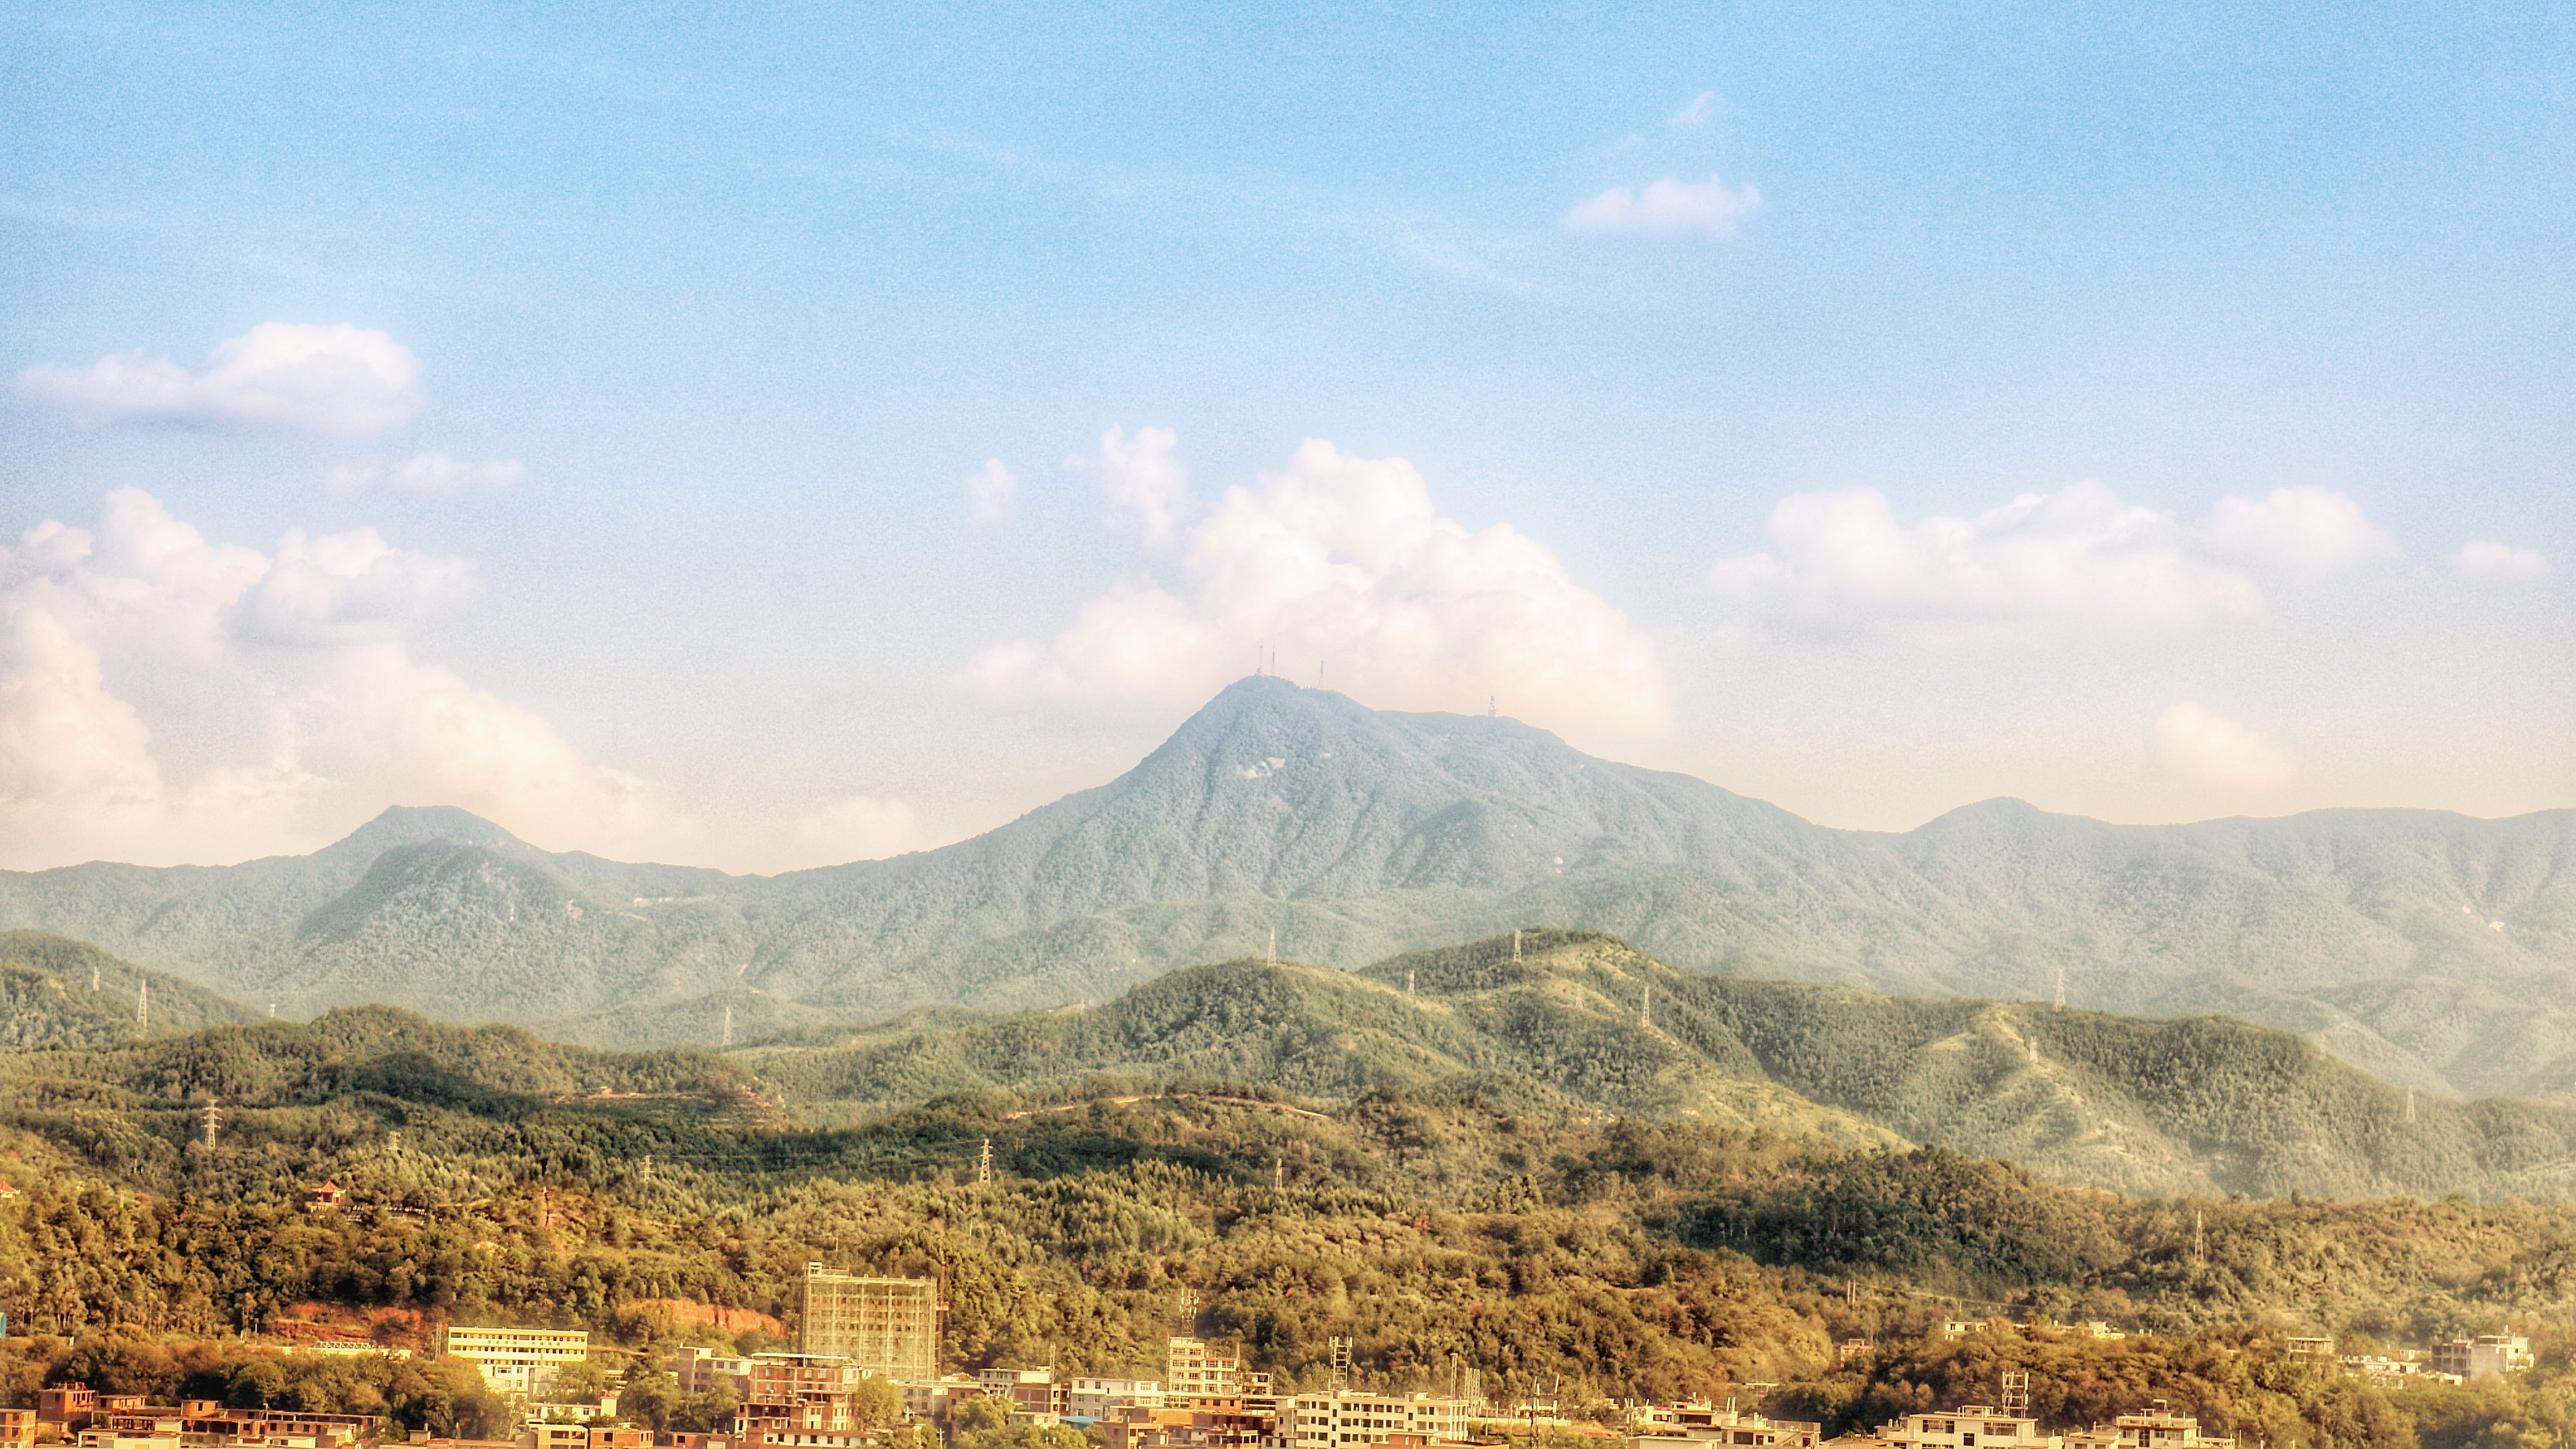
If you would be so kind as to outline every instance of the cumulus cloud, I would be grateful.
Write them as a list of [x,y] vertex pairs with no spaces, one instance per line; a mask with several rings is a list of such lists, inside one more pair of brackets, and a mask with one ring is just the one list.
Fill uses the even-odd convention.
[[[0,553],[0,866],[31,869],[95,855],[146,861],[228,859],[311,846],[389,803],[451,803],[486,814],[515,830],[607,848],[648,837],[664,820],[642,781],[589,763],[542,717],[410,655],[405,634],[472,590],[471,564],[395,548],[370,528],[317,536],[291,530],[271,553],[210,542],[145,492],[126,488],[110,495],[96,530],[43,522]],[[173,772],[164,744],[192,763]]]
[[2395,557],[2399,551],[2387,534],[2369,522],[2360,506],[2348,496],[2312,485],[2275,489],[2263,499],[2222,497],[2200,530],[2209,551],[2298,575],[2318,575],[2361,562]]
[[1122,428],[1113,427],[1102,435],[1096,458],[1071,460],[1074,466],[1091,470],[1111,502],[1110,524],[1138,528],[1148,545],[1159,548],[1170,543],[1194,508],[1186,467],[1171,453],[1178,439],[1170,428],[1141,427],[1131,440]]
[[525,467],[517,460],[499,459],[465,463],[441,452],[425,452],[393,465],[371,462],[338,465],[325,477],[325,488],[337,492],[354,492],[377,488],[398,492],[429,495],[500,491],[524,480]]
[[2161,766],[2175,776],[2198,784],[2234,790],[2271,790],[2288,783],[2296,768],[2294,757],[2246,727],[2216,716],[2195,702],[2180,702],[2161,712],[2155,724],[2156,755]]
[[2190,534],[2166,514],[2128,504],[2099,483],[2084,482],[2047,495],[2025,495],[1972,519],[1930,516],[1909,527],[1900,525],[1884,495],[1870,489],[1791,495],[1776,506],[1768,526],[1776,551],[1719,563],[1712,576],[1719,589],[1791,622],[1831,631],[1899,621],[1992,622],[2039,619],[2123,625],[2166,625],[2257,613],[2263,602],[2255,583],[2239,571],[2194,555]]
[[[1081,608],[1070,625],[1047,645],[1019,641],[987,650],[965,670],[965,680],[997,703],[1161,712],[1198,702],[1238,675],[1264,640],[1297,672],[1314,660],[1329,671],[1329,684],[1381,708],[1472,710],[1494,694],[1519,717],[1574,731],[1651,732],[1667,723],[1666,693],[1653,647],[1617,610],[1576,584],[1547,547],[1501,524],[1476,532],[1437,514],[1419,472],[1401,458],[1366,459],[1308,440],[1283,471],[1228,490],[1215,507],[1196,513],[1176,460],[1160,478],[1181,480],[1155,495],[1166,518],[1195,516],[1155,575],[1125,580]],[[1172,434],[1147,428],[1156,459],[1168,458]]]
[[1616,185],[1573,208],[1561,220],[1569,230],[1604,233],[1677,234],[1698,233],[1722,239],[1735,238],[1743,222],[1764,208],[1763,198],[1751,184],[1729,189],[1714,173],[1701,183],[1666,177],[1639,190]]
[[1718,98],[1714,91],[1702,91],[1668,118],[1665,124],[1669,129],[1684,130],[1703,129],[1708,126],[1715,114]]
[[1018,481],[998,459],[988,459],[980,471],[965,480],[963,487],[970,515],[979,521],[992,522],[1008,517],[1014,509]]
[[2537,550],[2489,541],[2471,541],[2449,556],[2449,564],[2457,572],[2469,578],[2491,580],[2522,580],[2543,577],[2550,571],[2547,561]]
[[69,408],[97,422],[140,421],[250,425],[353,435],[397,426],[412,417],[422,403],[417,357],[384,332],[341,324],[328,326],[269,322],[217,345],[204,367],[193,371],[139,352],[105,358],[84,368],[43,364],[19,373],[14,386],[24,395]]

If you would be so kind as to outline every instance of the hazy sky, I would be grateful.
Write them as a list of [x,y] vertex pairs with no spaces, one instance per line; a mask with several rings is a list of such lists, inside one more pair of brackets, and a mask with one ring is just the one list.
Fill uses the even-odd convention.
[[1492,6],[153,6],[35,1],[0,28],[0,865],[227,860],[319,846],[391,802],[462,804],[549,846],[771,870],[954,840],[1123,769],[1270,642],[1282,672],[1388,708],[1503,710],[1611,757],[1693,773],[1832,824],[1896,829],[1996,794],[2124,821],[2402,804],[2494,815],[2576,804],[2576,11],[2564,5]]

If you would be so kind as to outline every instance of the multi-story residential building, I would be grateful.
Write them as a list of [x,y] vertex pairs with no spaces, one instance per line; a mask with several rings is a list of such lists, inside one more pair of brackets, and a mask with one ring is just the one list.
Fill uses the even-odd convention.
[[985,1393],[1011,1401],[1015,1421],[1047,1423],[1058,1422],[1070,1412],[1070,1383],[1057,1381],[1052,1367],[1033,1369],[988,1368],[977,1373],[978,1382]]
[[1147,1380],[1077,1377],[1071,1381],[1067,1402],[1067,1417],[1085,1420],[1105,1420],[1127,1408],[1159,1408],[1164,1406],[1164,1394],[1160,1381]]
[[854,1399],[860,1381],[869,1376],[856,1364],[841,1356],[800,1353],[776,1353],[753,1355],[732,1423],[733,1432],[745,1438],[781,1444],[787,1435],[848,1434],[856,1431]]
[[0,1445],[8,1449],[31,1449],[36,1437],[36,1411],[32,1408],[0,1408]]
[[2534,1362],[2527,1338],[2511,1335],[2482,1335],[2472,1339],[2457,1339],[2435,1346],[2428,1362],[2430,1372],[2454,1375],[2465,1381],[2531,1368]]
[[1773,1420],[1756,1413],[1741,1413],[1731,1404],[1721,1407],[1705,1402],[1656,1405],[1643,1412],[1629,1440],[1630,1449],[1711,1449],[1721,1445],[1778,1446],[1782,1449],[1813,1449],[1822,1442],[1821,1424]]
[[679,1349],[665,1364],[682,1394],[691,1395],[707,1392],[721,1382],[730,1382],[739,1398],[747,1388],[751,1369],[750,1357],[719,1355],[706,1348],[692,1346]]
[[1463,1441],[1469,1409],[1466,1399],[1434,1397],[1426,1394],[1398,1395],[1346,1391],[1278,1396],[1275,1409],[1280,1443],[1288,1449],[1339,1449],[1348,1445],[1385,1445],[1393,1435],[1412,1435],[1427,1441]]
[[489,1386],[525,1396],[536,1389],[540,1378],[555,1367],[587,1361],[591,1352],[588,1332],[526,1328],[456,1325],[446,1331],[443,1351],[475,1366]]
[[1885,1424],[1874,1437],[1880,1442],[1903,1449],[1997,1449],[1997,1445],[2018,1449],[2060,1449],[2059,1437],[2040,1433],[2037,1420],[1985,1406],[1970,1406],[1944,1411],[1912,1414]]
[[806,1266],[798,1347],[807,1354],[841,1357],[873,1376],[899,1381],[936,1379],[941,1307],[936,1279],[856,1276],[827,1269],[814,1261]]
[[1239,1349],[1231,1353],[1221,1352],[1207,1342],[1193,1337],[1173,1336],[1166,1340],[1167,1359],[1164,1386],[1166,1401],[1194,1399],[1233,1399],[1269,1395],[1272,1381],[1267,1373],[1243,1369]]
[[2225,1436],[2211,1437],[2201,1435],[2196,1417],[2172,1413],[2166,1400],[2156,1399],[2147,1412],[2118,1416],[2111,1425],[2094,1427],[2064,1436],[2064,1449],[2234,1449],[2234,1439]]
[[1275,1449],[1279,1442],[1276,1414],[1248,1409],[1215,1410],[1132,1406],[1120,1409],[1101,1421],[1107,1436],[1106,1449]]

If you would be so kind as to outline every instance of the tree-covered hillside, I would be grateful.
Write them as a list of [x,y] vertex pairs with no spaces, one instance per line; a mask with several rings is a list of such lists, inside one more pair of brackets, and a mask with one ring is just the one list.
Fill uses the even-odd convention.
[[2388,1086],[2287,1034],[2219,1018],[2149,1021],[2020,1003],[1895,998],[1843,987],[1705,976],[1671,969],[1610,936],[1537,930],[1393,958],[1355,975],[1299,964],[1234,961],[1173,972],[1101,1007],[1011,1015],[935,1009],[860,1030],[801,1029],[733,1054],[802,1113],[839,1121],[946,1091],[1064,1087],[1094,1073],[1140,1081],[1181,1073],[1266,1082],[1293,1093],[1348,1102],[1373,1091],[1474,1091],[1488,1099],[1805,1134],[1852,1145],[1919,1143],[2012,1160],[2055,1177],[2129,1191],[2364,1194],[2561,1191],[2576,1179],[2576,1110],[2505,1098],[2463,1104]]
[[[2388,1395],[2288,1361],[2279,1334],[2310,1330],[2394,1342],[2515,1323],[2547,1329],[2576,1315],[2576,1218],[2561,1204],[2128,1199],[1937,1150],[1847,1150],[1758,1130],[1497,1105],[1471,1095],[1377,1092],[1345,1104],[1298,1104],[1226,1081],[1101,1082],[1058,1093],[968,1092],[827,1132],[784,1127],[734,1066],[690,1053],[603,1054],[377,1010],[99,1049],[2,1054],[0,1150],[23,1194],[0,1207],[0,1309],[24,1329],[0,1370],[167,1391],[221,1352],[168,1353],[143,1340],[260,1331],[322,1312],[413,1342],[447,1320],[585,1325],[630,1350],[673,1341],[669,1300],[746,1308],[795,1323],[797,1278],[807,1260],[946,1276],[950,1367],[1051,1363],[1068,1372],[1153,1372],[1162,1334],[1178,1324],[1234,1339],[1291,1387],[1322,1382],[1333,1336],[1353,1338],[1363,1383],[1433,1388],[1473,1367],[1497,1397],[1553,1392],[1577,1410],[1783,1384],[1778,1403],[1848,1426],[1918,1393],[1957,1396],[2000,1362],[2053,1366],[2052,1417],[2170,1396],[2218,1429],[2319,1448],[2367,1420],[2445,1447],[2497,1421],[2553,1423],[2548,1395],[2519,1387],[2464,1397]],[[1991,1314],[2113,1320],[2144,1337],[2114,1346],[2044,1329],[1998,1330],[1952,1346],[1926,1335],[1938,1320]],[[362,1388],[407,1416],[454,1414],[454,1393],[429,1383]],[[299,1187],[328,1175],[350,1191],[335,1211],[300,1210]],[[207,1147],[194,1108],[220,1091],[229,1116]],[[1846,1364],[1833,1345],[1855,1337],[1873,1352]],[[988,1142],[996,1180],[973,1180]]]
[[0,931],[0,1048],[91,1046],[256,1019],[253,1011],[183,979],[137,967],[88,944],[39,931]]

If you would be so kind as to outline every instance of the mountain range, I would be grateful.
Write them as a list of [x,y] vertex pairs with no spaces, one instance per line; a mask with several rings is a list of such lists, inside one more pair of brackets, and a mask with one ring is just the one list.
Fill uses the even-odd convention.
[[2344,810],[2174,826],[2118,826],[1990,800],[1900,834],[1834,830],[1690,777],[1602,761],[1508,718],[1374,712],[1343,696],[1255,677],[1227,688],[1128,773],[955,846],[884,860],[758,878],[544,851],[460,810],[396,808],[314,855],[166,870],[99,863],[0,876],[0,925],[73,935],[243,1001],[302,1015],[341,1003],[391,1002],[441,1017],[537,1023],[570,1038],[620,1046],[749,1036],[948,1003],[1001,1009],[1102,1000],[1172,969],[1213,959],[1272,954],[1344,968],[1536,923],[1615,933],[1688,973],[1837,983],[1914,996],[2041,1000],[2153,1017],[2223,1013],[2293,1031],[2389,1081],[2462,1097],[2559,1094],[2576,1084],[2576,810],[2489,821],[2424,810]]

